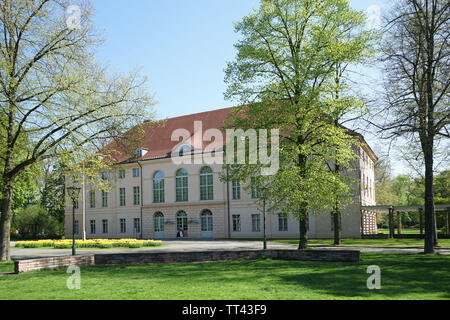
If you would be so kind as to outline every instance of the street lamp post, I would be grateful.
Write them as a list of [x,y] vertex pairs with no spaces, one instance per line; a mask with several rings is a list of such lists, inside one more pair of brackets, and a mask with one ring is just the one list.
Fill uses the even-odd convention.
[[263,203],[263,223],[264,241],[264,250],[267,250],[267,243],[266,226],[266,199],[264,196]]
[[67,190],[68,194],[72,201],[73,216],[72,227],[72,241],[73,239],[72,248],[72,255],[74,256],[76,255],[75,236],[75,203],[78,199],[79,198],[80,188],[74,187],[68,187]]

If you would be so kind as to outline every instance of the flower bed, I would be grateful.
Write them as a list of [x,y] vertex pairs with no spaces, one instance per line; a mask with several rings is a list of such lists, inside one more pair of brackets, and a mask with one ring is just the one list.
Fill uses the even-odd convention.
[[[112,240],[104,239],[92,239],[84,241],[82,240],[75,240],[77,248],[132,248],[155,247],[163,245],[161,241],[151,240],[122,239],[110,239]],[[72,239],[66,239],[64,240],[49,240],[27,241],[18,241],[15,246],[18,248],[47,248],[64,249],[68,249],[72,247]]]

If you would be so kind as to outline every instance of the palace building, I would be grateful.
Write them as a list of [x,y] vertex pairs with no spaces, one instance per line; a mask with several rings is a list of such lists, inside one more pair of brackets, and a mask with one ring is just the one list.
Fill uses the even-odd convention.
[[[205,147],[205,142],[193,141],[200,122],[202,132],[222,127],[231,108],[212,111],[163,120],[160,125],[143,125],[144,131],[143,143],[136,151],[136,155],[133,160],[117,159],[121,164],[116,170],[98,173],[114,187],[108,191],[99,190],[93,185],[86,184],[75,207],[75,225],[72,226],[72,204],[67,200],[65,220],[65,237],[70,237],[74,228],[76,238],[82,238],[84,229],[88,238],[121,238],[174,239],[179,237],[199,239],[263,238],[263,220],[262,211],[255,202],[259,192],[247,192],[240,182],[222,182],[220,177],[224,170],[222,164],[206,164],[202,161],[195,161],[195,157],[201,157],[202,152],[194,156],[194,164],[180,164],[173,160],[172,151],[178,148],[182,156],[184,151],[195,151],[199,145]],[[354,203],[346,209],[341,221],[342,237],[357,238],[365,234],[377,234],[376,213],[362,211],[361,206],[375,206],[375,184],[374,167],[377,157],[361,135],[354,133],[363,141],[364,146],[355,151],[358,155],[357,168],[349,173],[359,182],[359,191],[354,198]],[[266,233],[269,238],[299,238],[299,223],[291,216],[266,214]],[[333,238],[333,220],[329,211],[319,215],[309,216],[308,236],[312,238]],[[180,141],[172,141],[172,135],[178,128],[194,134],[180,146]],[[217,156],[224,156],[224,152],[219,152]]]

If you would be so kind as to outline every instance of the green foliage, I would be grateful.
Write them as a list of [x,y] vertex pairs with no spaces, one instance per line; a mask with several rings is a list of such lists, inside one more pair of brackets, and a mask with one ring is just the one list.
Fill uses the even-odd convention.
[[19,210],[16,215],[12,226],[17,230],[20,237],[22,238],[35,239],[40,238],[59,237],[63,232],[63,225],[57,218],[53,216],[43,208],[38,205],[33,205]]
[[[248,105],[235,110],[227,123],[229,127],[248,129],[280,129],[280,170],[273,176],[259,178],[259,184],[265,190],[262,199],[269,198],[270,206],[279,213],[292,214],[301,222],[305,222],[307,215],[334,209],[336,205],[343,208],[351,202],[353,181],[344,175],[333,173],[332,167],[337,164],[345,171],[351,171],[355,158],[355,151],[359,146],[358,138],[350,137],[336,122],[345,114],[364,107],[358,98],[347,93],[339,95],[335,92],[345,92],[345,81],[336,82],[336,77],[341,77],[343,73],[336,74],[336,70],[353,63],[362,63],[371,53],[372,33],[362,30],[366,19],[363,13],[353,10],[347,0],[312,1],[308,0],[263,0],[259,9],[236,24],[236,31],[243,37],[235,46],[238,52],[235,60],[227,65],[225,80],[228,85],[225,97]],[[238,164],[230,167],[228,179],[233,180],[248,181],[251,177],[260,176],[261,165]]]
[[[400,175],[393,179],[388,178],[381,181],[377,179],[376,191],[377,203],[379,205],[410,206],[418,205],[419,206],[424,206],[425,183],[424,178],[420,177],[413,178],[405,175]],[[450,204],[449,188],[450,184],[449,169],[441,172],[434,177],[435,204]],[[405,225],[419,225],[419,213],[416,212],[402,213],[402,223]],[[444,221],[443,215],[437,213],[437,220],[438,226],[442,226]],[[387,223],[387,215],[380,215],[381,219],[380,223]]]
[[[0,260],[9,260],[9,239],[11,219],[11,195],[19,176],[29,168],[50,159],[58,159],[67,166],[89,161],[99,155],[115,160],[121,149],[117,141],[132,128],[152,118],[153,97],[149,94],[146,78],[141,76],[137,69],[125,74],[112,74],[103,66],[95,60],[96,47],[103,42],[93,23],[93,9],[90,0],[31,1],[27,0],[4,0],[1,6],[0,30],[3,35],[0,39],[0,113],[0,153],[3,157],[0,161],[0,191],[3,207],[0,222]],[[80,20],[75,29],[68,25],[67,9],[72,5],[77,5],[80,10]],[[57,204],[52,213],[57,216],[61,213],[60,199],[50,200],[48,193],[43,201],[45,207],[51,202]],[[109,148],[109,153],[99,152],[99,147],[114,141],[117,143]],[[138,138],[132,134],[130,138]]]

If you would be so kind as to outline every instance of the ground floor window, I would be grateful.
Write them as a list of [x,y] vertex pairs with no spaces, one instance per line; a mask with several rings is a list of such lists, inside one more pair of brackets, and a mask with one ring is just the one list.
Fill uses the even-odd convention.
[[206,232],[214,231],[213,230],[213,216],[211,212],[212,211],[206,210],[202,212],[201,217],[201,231]]
[[284,232],[288,231],[288,221],[287,216],[279,214],[278,216],[278,220],[279,230],[280,232]]
[[180,231],[187,231],[188,229],[188,223],[187,214],[183,211],[179,211],[176,216],[177,224],[177,230]]
[[120,219],[120,233],[126,233],[126,219]]
[[102,230],[104,234],[107,234],[108,232],[108,220],[102,220],[102,229],[104,230]]
[[96,221],[94,220],[90,220],[90,232],[91,234],[95,234],[96,232]]
[[240,215],[234,215],[232,216],[233,226],[233,231],[236,232],[240,232],[241,230],[241,226]]
[[157,232],[164,232],[164,217],[163,213],[159,212],[154,214],[154,231]]
[[140,218],[135,218],[134,221],[134,232],[136,233],[140,233],[141,231]]
[[260,214],[253,214],[252,217],[252,232],[260,232]]

